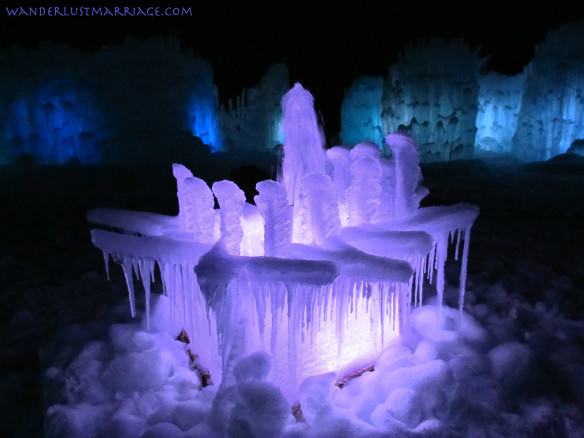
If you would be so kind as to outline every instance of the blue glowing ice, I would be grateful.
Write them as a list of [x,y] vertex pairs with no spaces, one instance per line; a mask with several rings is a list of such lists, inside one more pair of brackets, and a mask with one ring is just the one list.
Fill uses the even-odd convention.
[[270,67],[257,86],[242,91],[241,95],[234,100],[230,99],[227,106],[220,111],[221,128],[225,149],[235,155],[265,153],[272,151],[274,147],[284,143],[284,134],[282,126],[282,110],[280,104],[282,97],[287,91],[289,87],[289,80],[287,67],[283,64],[277,64]]
[[525,79],[524,73],[513,76],[504,76],[491,73],[483,75],[479,78],[479,106],[476,121],[477,132],[475,142],[475,148],[498,153],[511,153],[513,138],[516,132],[523,100]]
[[384,139],[382,121],[382,110],[383,77],[361,77],[356,80],[346,93],[341,108],[341,139],[344,144],[352,146],[363,141],[370,141],[378,145],[382,145]]
[[218,102],[216,92],[213,96],[208,93],[209,87],[208,81],[199,80],[196,85],[192,93],[188,108],[189,125],[193,135],[200,138],[202,142],[210,147],[211,152],[218,152],[223,150],[220,126],[218,118]]
[[74,159],[83,164],[99,164],[102,160],[100,142],[102,138],[101,130],[101,116],[97,109],[96,101],[87,90],[69,80],[55,80],[46,84],[28,96],[15,99],[9,105],[2,132],[4,144],[8,145],[8,156],[13,159],[22,154],[31,154],[39,164],[64,164]]

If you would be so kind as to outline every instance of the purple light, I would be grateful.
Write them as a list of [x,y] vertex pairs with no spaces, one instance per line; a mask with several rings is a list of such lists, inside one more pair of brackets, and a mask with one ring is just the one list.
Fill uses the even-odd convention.
[[[299,382],[312,375],[364,366],[375,361],[392,338],[408,325],[411,304],[421,305],[423,277],[433,280],[436,270],[436,290],[441,304],[444,285],[444,269],[449,241],[456,241],[456,255],[464,237],[461,278],[461,307],[464,293],[470,229],[479,212],[476,207],[464,204],[447,207],[419,208],[419,202],[429,192],[421,184],[418,149],[412,138],[397,133],[386,137],[394,159],[383,159],[376,144],[360,144],[349,152],[337,147],[325,153],[311,94],[298,83],[282,98],[285,135],[282,181],[258,182],[255,205],[246,203],[244,193],[232,181],[217,181],[211,188],[181,165],[173,165],[179,203],[178,217],[113,210],[94,210],[88,214],[89,221],[139,234],[134,236],[93,229],[92,242],[103,251],[107,262],[110,256],[120,263],[126,275],[131,306],[134,313],[133,275],[141,279],[148,297],[155,266],[159,266],[166,295],[170,298],[174,331],[186,328],[215,380],[231,378],[231,365],[235,359],[262,349],[272,355],[271,379],[293,401]],[[213,209],[215,196],[220,209]]]

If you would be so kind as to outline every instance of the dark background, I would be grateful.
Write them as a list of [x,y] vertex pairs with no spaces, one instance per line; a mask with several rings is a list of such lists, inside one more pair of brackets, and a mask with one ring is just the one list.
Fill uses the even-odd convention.
[[[348,7],[345,3],[313,2],[273,2],[266,5],[249,2],[140,2],[134,4],[145,9],[151,6],[191,7],[192,16],[170,17],[9,17],[3,4],[0,8],[0,49],[16,43],[32,49],[46,39],[87,51],[98,51],[102,46],[122,43],[128,36],[143,38],[160,35],[174,35],[180,40],[184,48],[211,62],[221,103],[240,94],[243,88],[256,85],[269,66],[278,62],[285,62],[289,69],[291,82],[299,81],[314,94],[317,108],[323,115],[328,133],[339,132],[340,106],[346,88],[360,75],[386,75],[389,64],[395,61],[403,48],[419,40],[434,37],[463,39],[485,59],[485,69],[507,74],[519,73],[532,58],[535,45],[542,41],[548,31],[564,23],[584,17],[566,2],[525,1],[463,2],[456,0],[446,2],[412,1],[354,2],[354,6]],[[80,6],[133,6],[127,3],[93,2],[75,3]],[[42,6],[68,6],[73,3],[51,2]],[[27,8],[33,4],[21,2],[12,4]]]

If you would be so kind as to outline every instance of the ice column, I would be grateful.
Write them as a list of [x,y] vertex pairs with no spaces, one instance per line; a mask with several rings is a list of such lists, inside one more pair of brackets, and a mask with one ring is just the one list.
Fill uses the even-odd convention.
[[307,197],[308,215],[312,238],[313,243],[320,245],[324,244],[325,239],[338,233],[341,227],[339,215],[338,204],[335,194],[335,188],[327,174],[320,173],[311,173],[304,176],[302,183],[303,190]]
[[288,204],[286,191],[284,187],[281,183],[270,180],[257,182],[256,189],[259,194],[253,198],[264,219],[265,223],[264,230],[264,252],[265,256],[275,256],[279,255],[280,249],[285,245],[291,241],[292,229],[292,208]]
[[371,222],[376,211],[379,205],[379,200],[381,193],[381,186],[380,182],[382,171],[378,160],[372,157],[363,157],[352,163],[351,168],[351,174],[352,178],[351,185],[347,192],[349,225],[354,226]]
[[324,136],[318,123],[313,104],[313,96],[297,82],[293,88],[282,98],[283,116],[283,128],[285,137],[282,170],[282,181],[287,191],[289,204],[294,205],[297,200],[302,177],[306,174],[312,172],[325,172]]
[[219,202],[221,222],[220,228],[221,232],[221,240],[229,254],[235,255],[239,255],[241,251],[241,244],[243,236],[243,230],[241,222],[245,200],[245,196],[243,192],[234,182],[227,180],[224,180],[213,183],[212,189]]
[[192,176],[191,172],[183,166],[178,164],[173,164],[173,173],[177,181],[177,193],[179,204],[179,218],[181,230],[191,233],[195,241],[206,243],[210,243],[215,240],[214,233],[214,229],[216,214],[214,210],[214,198],[213,194],[205,181],[199,178]]
[[395,175],[394,218],[406,218],[414,214],[419,206],[419,202],[428,194],[428,190],[419,184],[422,178],[419,164],[419,156],[416,144],[412,138],[406,135],[395,133],[387,136],[386,141],[391,149],[393,156]]
[[341,146],[336,146],[325,151],[329,162],[329,174],[335,187],[337,198],[339,205],[339,212],[341,223],[345,227],[348,223],[348,215],[346,197],[346,192],[350,185],[351,181],[350,166],[351,162],[349,149]]

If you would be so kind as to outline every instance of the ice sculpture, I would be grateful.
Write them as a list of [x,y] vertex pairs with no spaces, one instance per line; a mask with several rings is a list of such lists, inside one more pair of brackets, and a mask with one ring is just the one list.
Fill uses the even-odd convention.
[[[418,148],[409,136],[395,133],[386,137],[394,158],[383,159],[376,144],[364,143],[350,151],[337,147],[325,152],[310,93],[297,83],[282,99],[286,137],[282,181],[259,181],[254,205],[246,203],[242,192],[232,181],[218,181],[210,188],[178,163],[173,168],[179,201],[178,217],[119,210],[98,209],[88,212],[88,221],[122,231],[91,230],[92,243],[103,251],[106,263],[112,258],[123,267],[133,315],[135,311],[133,276],[140,279],[146,292],[146,315],[155,266],[159,268],[165,293],[169,295],[176,332],[185,327],[202,362],[210,369],[214,380],[228,386],[233,382],[233,362],[239,357],[261,349],[272,355],[271,381],[277,383],[291,402],[295,400],[298,383],[309,376],[332,371],[338,372],[373,363],[388,341],[407,326],[411,305],[421,305],[424,279],[435,280],[437,293],[441,303],[444,287],[444,269],[450,240],[455,241],[455,258],[464,239],[460,278],[460,305],[462,310],[471,229],[479,209],[469,204],[421,208],[418,203],[428,192],[421,184]],[[218,200],[219,210],[212,210],[213,195]]]

